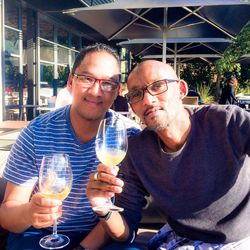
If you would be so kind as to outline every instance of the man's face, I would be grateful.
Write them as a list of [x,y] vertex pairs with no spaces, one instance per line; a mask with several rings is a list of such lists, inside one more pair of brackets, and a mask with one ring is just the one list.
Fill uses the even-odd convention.
[[[146,124],[148,128],[157,132],[165,129],[172,124],[175,119],[178,115],[178,111],[182,102],[182,95],[180,85],[178,81],[167,83],[167,91],[158,95],[153,96],[148,93],[148,91],[144,91],[144,99],[131,105],[132,108],[142,121]],[[154,61],[146,61],[131,73],[128,80],[128,91],[130,92],[137,89],[142,89],[156,81],[165,79],[172,80],[177,80],[177,76],[171,67],[167,65],[160,62]]]
[[[71,76],[72,92],[73,99],[72,106],[72,110],[76,113],[82,118],[88,120],[97,120],[101,119],[112,104],[117,95],[119,90],[119,86],[115,91],[111,92],[102,91],[99,80],[94,83],[94,84],[87,88],[82,84],[80,82],[78,78],[74,76]],[[119,82],[120,72],[119,66],[115,58],[111,55],[106,52],[93,52],[86,55],[84,59],[81,63],[76,69],[74,73],[77,75],[83,75],[94,78],[99,79],[110,80],[114,82]]]

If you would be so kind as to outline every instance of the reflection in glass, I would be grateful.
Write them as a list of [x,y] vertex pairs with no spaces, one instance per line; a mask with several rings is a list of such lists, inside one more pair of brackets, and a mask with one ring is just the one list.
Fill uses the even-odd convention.
[[54,66],[49,64],[41,63],[40,66],[40,81],[43,82],[47,82],[47,84],[50,84],[52,82],[53,78],[54,70]]
[[54,60],[54,45],[51,43],[41,40],[40,41],[40,59],[42,60],[49,61],[53,62]]
[[4,104],[7,105],[12,105],[12,109],[6,109],[5,112],[5,116],[7,120],[11,120],[18,119],[19,112],[18,108],[14,108],[13,105],[17,107],[19,103],[19,58],[15,57],[11,57],[7,55],[5,55],[5,62],[4,60],[5,65],[5,69],[4,100]]
[[58,66],[58,81],[59,79],[57,86],[58,87],[63,87],[65,83],[67,80],[68,76],[70,72],[69,67],[67,66]]
[[40,66],[40,97],[39,104],[42,105],[48,105],[50,99],[53,95],[52,80],[53,80],[54,70],[54,66],[49,64],[41,63]]
[[68,49],[66,49],[62,47],[58,46],[58,63],[63,64],[68,64]]
[[78,55],[78,52],[72,51],[71,52],[71,59],[72,65],[70,66],[72,66],[75,60],[77,55]]
[[5,28],[5,53],[9,54],[18,54],[19,56],[19,32],[8,28]]
[[5,55],[5,79],[8,83],[9,81],[13,82],[17,82],[18,81],[19,67],[19,58],[15,57],[10,57],[12,56]]

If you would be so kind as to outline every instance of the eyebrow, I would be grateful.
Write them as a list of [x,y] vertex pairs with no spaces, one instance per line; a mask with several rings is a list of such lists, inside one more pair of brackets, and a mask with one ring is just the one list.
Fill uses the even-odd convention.
[[82,72],[76,75],[82,76],[85,75],[91,77],[103,80],[112,81],[118,83],[116,82],[120,82],[120,75],[118,79],[114,78],[115,77],[107,78],[98,78],[92,74],[86,71],[80,71]]
[[144,87],[133,87],[127,92],[129,92],[142,89]]

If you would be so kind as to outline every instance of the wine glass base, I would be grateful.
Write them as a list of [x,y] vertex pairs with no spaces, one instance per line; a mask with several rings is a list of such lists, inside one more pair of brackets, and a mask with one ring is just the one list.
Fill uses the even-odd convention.
[[123,208],[113,205],[112,204],[109,208],[110,211],[119,211],[120,212],[124,211],[124,208]]
[[105,204],[101,206],[97,206],[92,208],[94,212],[98,212],[111,211],[117,211],[121,212],[125,210],[124,209],[120,207],[116,206],[115,205],[106,203],[107,204]]
[[48,235],[42,238],[39,243],[41,247],[45,248],[46,249],[60,249],[68,245],[70,241],[70,240],[66,235],[60,234],[55,234],[57,235],[50,234],[52,235]]

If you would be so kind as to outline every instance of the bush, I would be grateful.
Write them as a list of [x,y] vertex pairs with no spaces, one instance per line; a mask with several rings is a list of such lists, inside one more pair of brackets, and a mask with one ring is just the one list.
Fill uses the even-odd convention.
[[208,104],[206,105],[210,104],[215,103],[215,98],[212,93],[213,92],[210,86],[204,85],[203,86],[202,84],[197,86],[197,91],[200,95],[203,102],[203,104]]

